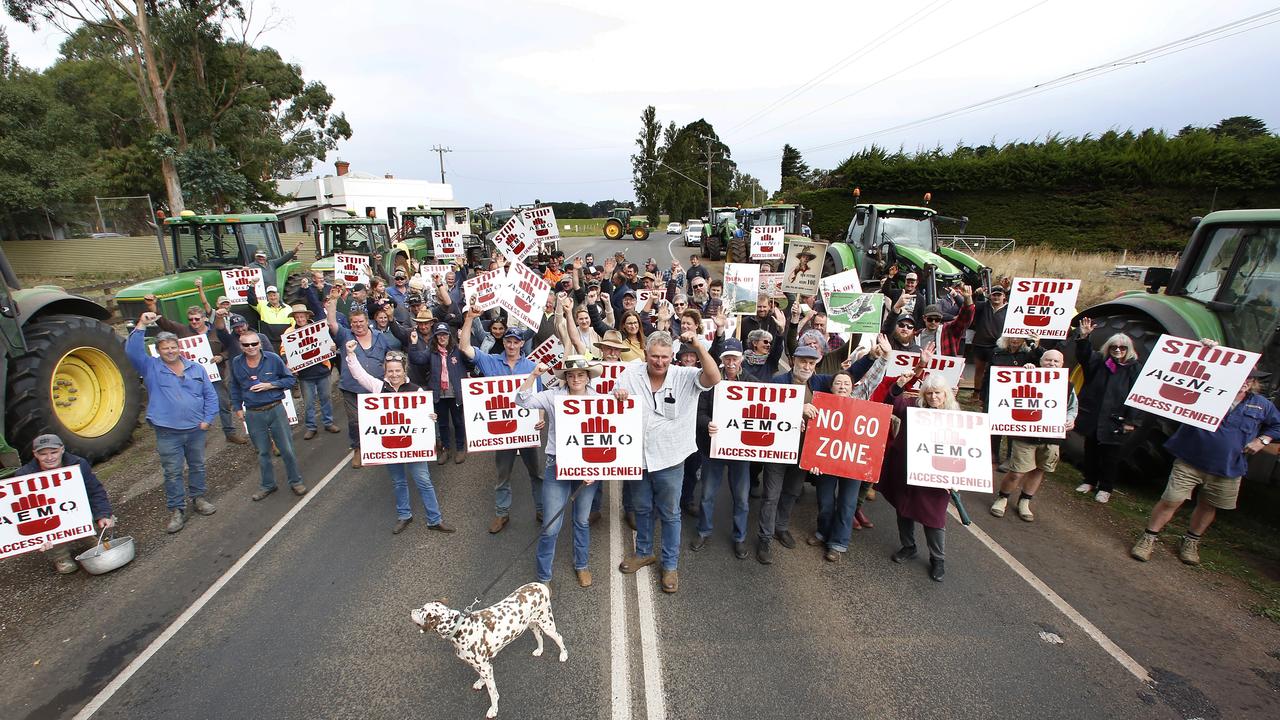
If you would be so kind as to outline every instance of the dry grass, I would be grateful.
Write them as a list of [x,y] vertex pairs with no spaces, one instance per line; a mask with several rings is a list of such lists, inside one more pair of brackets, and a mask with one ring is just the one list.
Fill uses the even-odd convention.
[[1122,277],[1110,277],[1105,274],[1119,265],[1173,267],[1177,259],[1177,255],[1161,254],[1066,252],[1041,246],[1020,248],[1008,253],[978,253],[975,257],[992,268],[996,276],[1061,278],[1080,279],[1083,283],[1077,307],[1085,308],[1113,298],[1121,292],[1144,289],[1139,281]]

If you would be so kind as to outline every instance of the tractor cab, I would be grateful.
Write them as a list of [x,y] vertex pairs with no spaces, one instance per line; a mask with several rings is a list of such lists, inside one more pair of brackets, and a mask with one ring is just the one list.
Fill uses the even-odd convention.
[[776,204],[762,207],[757,218],[753,223],[761,225],[779,225],[784,227],[784,234],[791,235],[803,235],[803,227],[812,217],[812,211],[801,206],[789,204]]
[[386,222],[374,218],[351,217],[347,218],[320,220],[320,257],[330,257],[335,253],[346,253],[366,255],[377,254],[387,254],[390,247],[390,236]]

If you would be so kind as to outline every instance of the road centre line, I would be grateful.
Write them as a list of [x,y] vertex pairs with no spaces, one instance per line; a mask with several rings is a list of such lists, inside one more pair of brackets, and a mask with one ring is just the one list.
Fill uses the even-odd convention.
[[641,569],[636,575],[637,602],[639,619],[639,629],[642,651],[641,655],[645,690],[646,720],[665,720],[665,696],[660,663],[653,597],[654,576],[651,572],[652,565]]
[[[982,543],[1041,595],[1090,637],[1107,653],[1140,681],[1151,685],[1155,683],[1145,668],[1109,638],[1097,627],[1075,609],[984,531],[975,524],[970,524],[965,527]],[[955,508],[948,506],[948,513],[957,521],[961,520]]]
[[[626,589],[625,576],[610,570],[609,575],[611,654],[611,717],[615,720],[631,720],[632,709],[630,687],[628,641],[628,625],[626,621]],[[608,509],[609,559],[622,557],[624,540],[623,536],[625,524],[619,520],[621,513],[621,484],[610,484]]]
[[273,525],[271,529],[261,538],[193,603],[156,638],[122,671],[87,704],[75,715],[73,720],[85,720],[91,717],[161,649],[233,579],[339,472],[351,462],[353,455],[349,452],[334,466],[332,470]]

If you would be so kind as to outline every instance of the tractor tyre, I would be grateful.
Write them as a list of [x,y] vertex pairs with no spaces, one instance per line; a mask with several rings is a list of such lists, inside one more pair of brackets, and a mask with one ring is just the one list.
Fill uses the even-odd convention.
[[623,227],[621,223],[614,218],[605,222],[603,229],[604,237],[609,240],[617,240],[621,238],[623,234]]
[[649,228],[642,226],[638,226],[633,231],[633,238],[637,241],[644,241],[648,239],[650,235],[650,231]]
[[704,245],[704,256],[713,261],[720,261],[722,252],[721,243],[721,237],[714,235],[704,238],[703,247]]
[[822,273],[822,277],[829,277],[844,271],[845,269],[838,263],[834,254],[828,253],[824,260]]
[[23,329],[28,352],[12,359],[9,372],[9,395],[6,416],[6,438],[26,460],[31,458],[31,442],[39,435],[52,432],[62,438],[68,451],[93,462],[113,456],[128,443],[137,424],[143,393],[137,372],[125,353],[123,343],[109,325],[88,317],[68,315],[51,315],[32,320]]
[[292,273],[287,278],[283,289],[282,300],[285,304],[291,305],[304,303],[302,285],[303,273]]
[[728,240],[728,253],[725,262],[740,263],[750,262],[747,237],[733,237]]

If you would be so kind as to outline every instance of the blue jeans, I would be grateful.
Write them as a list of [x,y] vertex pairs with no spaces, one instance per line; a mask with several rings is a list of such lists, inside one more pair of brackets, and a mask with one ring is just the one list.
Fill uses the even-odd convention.
[[851,536],[853,516],[856,510],[862,482],[830,475],[820,475],[817,484],[818,507],[817,530],[816,535],[825,542],[828,549],[846,553]]
[[273,409],[259,412],[246,410],[244,414],[250,437],[258,453],[261,478],[261,490],[271,490],[277,487],[273,465],[272,440],[281,454],[289,484],[294,485],[302,484],[292,443],[292,437],[286,413],[282,405],[277,404]]
[[466,434],[462,407],[455,398],[444,398],[435,400],[435,409],[437,416],[438,438],[442,448],[447,449],[466,450]]
[[[153,425],[156,433],[157,449],[163,470],[167,509],[184,509],[188,495],[193,499],[204,495],[206,491],[206,468],[205,463],[206,431],[198,428],[187,430],[176,430]],[[184,461],[187,471],[187,485],[184,489],[183,478]]]
[[734,505],[733,520],[733,542],[745,542],[748,524],[750,479],[748,462],[708,458],[703,458],[702,467],[703,491],[701,497],[701,511],[697,528],[699,536],[706,537],[711,535],[716,494],[727,469],[729,487]]
[[664,570],[676,570],[678,564],[681,536],[681,516],[679,504],[683,473],[683,463],[656,471],[645,470],[640,481],[626,481],[635,483],[632,494],[635,508],[637,532],[635,542],[636,555],[642,557],[653,556],[654,512],[662,523],[662,542],[661,565]]
[[499,450],[494,453],[497,476],[495,487],[495,514],[500,517],[508,517],[512,501],[511,478],[517,453],[519,453],[524,466],[529,474],[536,513],[543,513],[542,488],[542,476],[537,467],[537,448],[526,447],[515,450]]
[[417,462],[392,464],[387,466],[388,473],[392,479],[398,519],[406,520],[412,517],[408,478],[412,477],[423,503],[428,525],[436,525],[442,522],[442,516],[429,471],[429,462]]
[[695,496],[695,492],[699,469],[703,466],[703,457],[700,452],[694,452],[686,458],[683,464],[683,477],[680,503],[682,507],[696,507],[700,496]]
[[570,495],[581,485],[581,481],[557,480],[555,456],[547,456],[546,473],[542,486],[544,519],[536,553],[536,571],[538,582],[548,582],[552,576],[552,567],[557,539],[563,524],[565,513],[572,513],[573,525],[574,569],[578,570],[587,569],[590,537],[589,516],[592,497],[598,495],[599,482],[583,486],[576,496],[571,509],[566,507]]
[[229,437],[236,434],[236,428],[233,422],[233,415],[231,410],[229,392],[224,381],[213,383],[218,397],[220,425],[224,435]]
[[320,424],[327,426],[334,424],[332,402],[330,390],[330,375],[326,374],[315,378],[299,378],[305,407],[304,424],[307,430],[318,430],[316,406],[317,399],[320,405],[319,418]]

